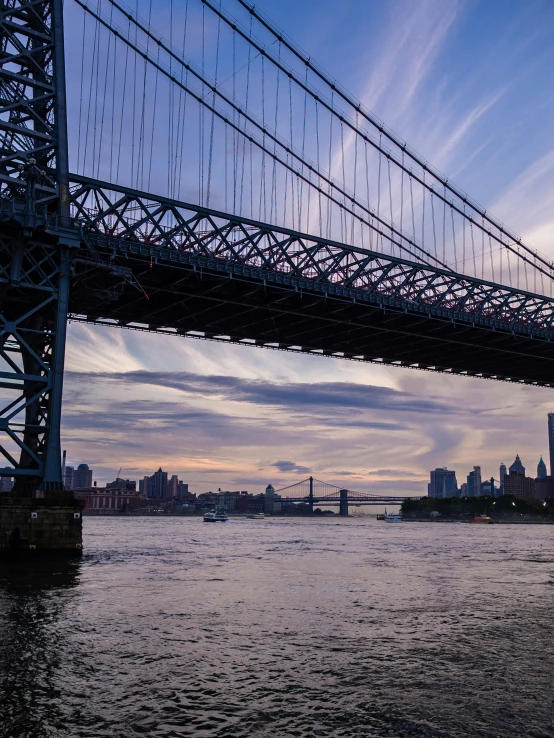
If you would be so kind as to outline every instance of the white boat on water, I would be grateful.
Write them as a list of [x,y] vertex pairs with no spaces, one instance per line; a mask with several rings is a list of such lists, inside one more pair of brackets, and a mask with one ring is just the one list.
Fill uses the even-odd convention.
[[252,519],[265,519],[265,515],[263,512],[260,512],[256,513],[249,513],[247,516],[247,518]]
[[225,508],[221,507],[217,507],[205,513],[203,517],[204,522],[224,522],[228,520],[228,516]]
[[402,522],[402,518],[400,513],[387,513],[387,511],[385,508],[385,513],[384,518],[385,522],[390,523]]

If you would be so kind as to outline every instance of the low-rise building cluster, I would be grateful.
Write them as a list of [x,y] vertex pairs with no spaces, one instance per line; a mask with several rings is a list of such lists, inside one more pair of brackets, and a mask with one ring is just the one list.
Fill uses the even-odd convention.
[[151,513],[166,512],[181,514],[190,514],[201,513],[216,506],[224,507],[228,512],[242,514],[262,512],[266,514],[272,514],[281,512],[286,503],[275,491],[272,485],[268,485],[263,494],[253,494],[245,490],[235,491],[224,491],[220,489],[215,492],[209,491],[198,495],[191,492],[188,484],[179,479],[177,474],[170,477],[161,467],[150,476],[145,476],[137,485],[136,481],[118,477],[101,488],[93,479],[93,471],[87,464],[83,463],[76,467],[66,466],[64,470],[65,487],[74,491],[77,498],[85,501],[84,514],[99,514],[137,512]]

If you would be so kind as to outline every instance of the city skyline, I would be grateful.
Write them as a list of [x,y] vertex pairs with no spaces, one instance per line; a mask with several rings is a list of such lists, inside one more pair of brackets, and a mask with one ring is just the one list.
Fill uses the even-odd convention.
[[[544,437],[544,416],[554,408],[554,398],[549,390],[308,357],[75,325],[69,326],[62,434],[71,460],[86,459],[102,481],[112,480],[121,464],[138,479],[163,464],[194,485],[231,488],[272,483],[278,488],[311,472],[355,489],[417,494],[425,491],[430,467],[470,468],[479,461],[484,479],[497,474],[499,461],[538,454],[548,459],[548,445]],[[554,12],[550,3],[533,2],[533,14],[519,4],[444,2],[433,0],[416,4],[395,0],[384,7],[378,3],[319,4],[315,22],[313,0],[295,4],[295,27],[290,26],[291,1],[277,5],[266,0],[256,4],[414,148],[533,245],[554,257],[552,218],[554,154],[550,140],[554,111],[548,72],[554,60],[546,29],[552,26]]]

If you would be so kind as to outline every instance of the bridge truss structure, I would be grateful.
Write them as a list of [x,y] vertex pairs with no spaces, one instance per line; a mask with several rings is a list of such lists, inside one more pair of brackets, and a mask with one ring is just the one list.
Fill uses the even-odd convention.
[[[80,105],[67,106],[62,0],[4,0],[0,7],[0,388],[0,450],[6,462],[0,474],[16,478],[16,492],[61,488],[60,433],[66,324],[73,321],[550,387],[554,386],[554,300],[551,295],[554,265],[452,184],[373,116],[247,2],[235,1],[248,20],[243,26],[218,4],[198,0],[203,31],[211,17],[215,65],[210,74],[204,60],[185,29],[182,49],[153,29],[151,16],[145,21],[117,0],[66,0],[66,13],[83,12]],[[156,175],[154,155],[163,140],[168,149],[168,176],[155,195],[150,186]],[[195,203],[179,196],[193,188],[181,178],[193,153],[198,161],[198,195]],[[233,75],[221,80],[220,53],[232,65]],[[186,126],[192,105],[197,142]],[[166,94],[168,115],[155,116]],[[72,116],[77,143],[67,135]],[[267,99],[277,100],[270,116]]]
[[[281,496],[286,503],[303,504],[313,513],[315,506],[327,507],[338,506],[342,515],[347,515],[349,506],[366,506],[401,505],[407,497],[403,496],[376,495],[357,492],[310,477],[306,479],[275,491]],[[416,500],[420,497],[409,497]]]

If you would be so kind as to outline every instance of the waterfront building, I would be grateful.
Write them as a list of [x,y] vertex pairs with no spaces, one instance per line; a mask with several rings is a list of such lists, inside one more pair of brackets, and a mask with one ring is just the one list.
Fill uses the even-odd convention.
[[503,494],[504,484],[504,479],[507,473],[507,469],[504,463],[502,462],[500,466],[499,473],[500,490],[500,494]]
[[467,497],[467,482],[463,482],[460,486],[460,497]]
[[119,514],[133,511],[139,509],[142,499],[135,491],[131,490],[110,488],[92,487],[84,489],[77,489],[75,493],[76,498],[85,502],[85,507],[82,514]]
[[458,488],[455,471],[449,470],[446,468],[438,468],[430,472],[430,481],[428,485],[428,496],[435,498],[446,498],[457,497],[459,493]]
[[234,512],[237,508],[237,503],[241,495],[248,495],[248,492],[244,491],[224,491],[218,490],[218,492],[215,496],[216,501],[216,505],[223,507],[229,512]]
[[545,462],[544,463],[543,459],[541,455],[537,468],[537,478],[540,479],[545,479],[547,476],[547,470]]
[[523,499],[531,499],[535,498],[535,480],[527,477],[523,474],[511,470],[505,477],[504,490],[504,495],[511,495]]
[[536,499],[543,501],[551,497],[554,497],[554,478],[550,476],[544,477],[537,477],[535,480],[534,490],[534,495]]
[[[86,489],[92,487],[92,478],[93,472],[86,463],[82,463],[74,470],[73,479],[73,484],[71,488],[76,490],[79,489]],[[66,473],[68,468],[66,467]]]
[[282,500],[281,496],[276,493],[273,485],[269,484],[265,489],[264,512],[270,514],[281,512],[282,506]]
[[467,497],[476,497],[481,495],[481,466],[474,466],[473,471],[468,474],[467,481]]
[[509,472],[504,479],[504,494],[513,496],[524,499],[534,499],[536,494],[535,487],[535,480],[525,476],[525,469],[518,454],[516,458],[513,463],[509,468]]

